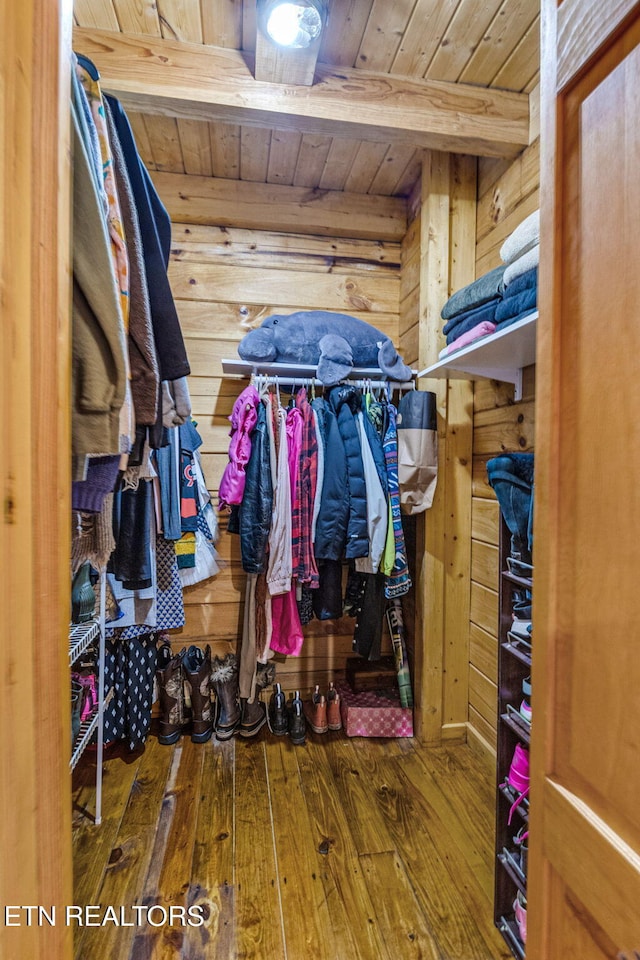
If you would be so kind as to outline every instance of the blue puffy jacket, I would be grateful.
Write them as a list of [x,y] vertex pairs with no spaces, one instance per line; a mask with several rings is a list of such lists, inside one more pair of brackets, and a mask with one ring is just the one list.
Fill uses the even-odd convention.
[[359,391],[353,386],[343,384],[333,388],[324,402],[326,437],[324,456],[324,476],[321,503],[316,528],[315,555],[317,559],[339,560],[343,555],[348,559],[367,556],[369,551],[366,505],[366,492],[360,440],[355,416],[360,409],[361,400]]

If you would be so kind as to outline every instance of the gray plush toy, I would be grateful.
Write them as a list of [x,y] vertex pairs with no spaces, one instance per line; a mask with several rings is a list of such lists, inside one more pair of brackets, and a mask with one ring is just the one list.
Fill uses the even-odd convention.
[[379,367],[388,378],[399,381],[411,380],[411,369],[402,361],[389,337],[366,322],[350,316],[322,311],[300,311],[289,315],[272,315],[265,319],[260,327],[247,333],[238,346],[239,356],[244,360],[266,363],[277,362],[317,365],[317,376],[326,386],[332,386],[349,376],[352,367]]

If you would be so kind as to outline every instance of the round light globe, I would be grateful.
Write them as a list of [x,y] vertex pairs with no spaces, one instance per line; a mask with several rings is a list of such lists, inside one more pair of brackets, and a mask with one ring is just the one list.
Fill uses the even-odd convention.
[[315,6],[298,3],[284,2],[274,7],[268,15],[266,27],[268,34],[274,42],[281,46],[301,49],[309,46],[320,34],[322,27],[322,19],[319,12]]

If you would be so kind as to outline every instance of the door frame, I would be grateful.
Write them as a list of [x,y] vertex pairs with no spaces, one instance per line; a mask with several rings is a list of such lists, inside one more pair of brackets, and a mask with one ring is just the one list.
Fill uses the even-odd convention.
[[72,902],[70,715],[68,650],[70,525],[70,118],[69,106],[72,0],[22,0],[4,4],[0,13],[0,211],[0,288],[2,292],[2,403],[0,420],[3,482],[3,532],[0,566],[3,669],[1,673],[0,727],[2,738],[0,789],[1,902],[3,906],[55,908],[55,925],[29,923],[23,908],[2,916],[0,954],[16,959],[53,957],[65,960],[72,955],[72,929],[64,923],[64,907]]

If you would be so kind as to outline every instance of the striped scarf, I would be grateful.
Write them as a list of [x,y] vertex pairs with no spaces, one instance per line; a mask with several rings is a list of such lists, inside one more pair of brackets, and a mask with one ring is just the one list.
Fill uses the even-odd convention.
[[389,497],[395,544],[395,561],[391,574],[385,579],[385,596],[390,599],[401,596],[408,592],[411,586],[402,525],[398,476],[397,428],[396,426],[397,414],[396,408],[389,402],[387,408],[387,414],[388,420],[383,442],[383,446],[387,470]]

